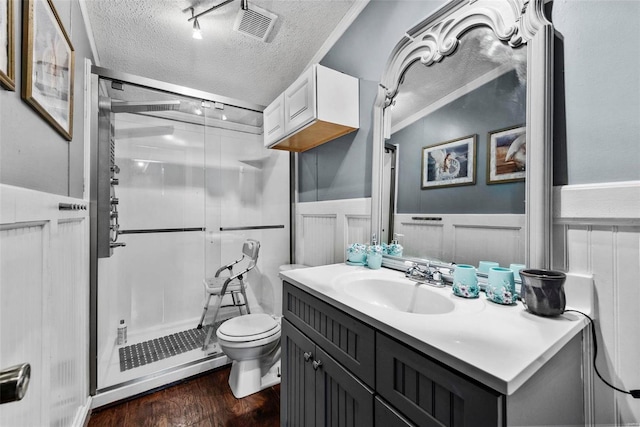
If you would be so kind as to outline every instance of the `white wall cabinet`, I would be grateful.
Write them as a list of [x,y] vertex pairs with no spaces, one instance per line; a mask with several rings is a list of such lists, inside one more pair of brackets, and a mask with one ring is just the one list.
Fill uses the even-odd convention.
[[359,88],[358,79],[320,65],[315,64],[306,71],[264,110],[264,143],[266,147],[290,151],[302,152],[356,130],[359,128]]

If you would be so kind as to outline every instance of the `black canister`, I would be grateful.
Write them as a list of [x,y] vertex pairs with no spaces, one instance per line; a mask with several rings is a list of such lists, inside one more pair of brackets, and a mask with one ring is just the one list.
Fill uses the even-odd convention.
[[532,269],[525,269],[520,271],[522,283],[521,290],[521,298],[527,310],[534,314],[544,316],[555,316],[564,313],[566,300],[563,286],[567,276],[562,272],[550,270]]

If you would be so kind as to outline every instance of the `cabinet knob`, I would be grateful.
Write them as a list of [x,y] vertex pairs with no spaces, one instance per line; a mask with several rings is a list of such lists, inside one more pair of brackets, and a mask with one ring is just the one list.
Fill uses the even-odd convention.
[[312,364],[314,370],[317,370],[321,365],[322,367],[322,362],[319,360],[314,360]]
[[306,352],[303,354],[305,361],[307,361],[308,362],[313,356],[311,352]]

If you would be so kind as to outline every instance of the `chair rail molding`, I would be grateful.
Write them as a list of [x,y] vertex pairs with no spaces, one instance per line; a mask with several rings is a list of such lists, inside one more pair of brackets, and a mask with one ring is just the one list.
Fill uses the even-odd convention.
[[630,223],[640,223],[640,181],[625,181],[623,182],[616,182],[560,186],[554,187],[554,217],[557,221],[588,219],[590,223],[596,220],[626,220]]

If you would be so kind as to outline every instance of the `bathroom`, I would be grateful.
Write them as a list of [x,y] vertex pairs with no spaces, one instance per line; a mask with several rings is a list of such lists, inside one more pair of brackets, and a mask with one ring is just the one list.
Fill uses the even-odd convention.
[[[598,364],[601,370],[629,390],[640,384],[634,357],[640,345],[637,335],[639,290],[637,285],[639,224],[638,219],[638,140],[640,105],[637,71],[640,59],[636,23],[640,13],[638,2],[578,1],[554,1],[547,12],[557,32],[554,116],[554,268],[593,275],[600,343]],[[338,141],[331,142],[298,156],[299,164],[297,218],[355,213],[354,222],[369,214],[371,190],[371,155],[372,107],[384,67],[393,47],[407,30],[446,2],[438,1],[370,1],[323,57],[314,61],[357,77],[360,82],[360,129]],[[82,9],[87,7],[83,1],[53,1],[76,50],[76,89],[74,107],[74,129],[72,143],[66,142],[20,98],[20,66],[16,66],[16,92],[0,90],[1,184],[53,194],[56,205],[62,197],[83,199],[88,173],[83,146],[89,130],[84,128],[84,57],[96,60],[87,31]],[[77,372],[65,385],[64,394],[77,406],[61,425],[77,424],[76,413],[87,413],[90,406],[88,368],[83,367],[89,356],[89,295],[60,287],[38,296],[32,321],[50,333],[47,325],[69,316],[76,321],[78,331],[68,331],[60,348],[52,338],[43,344],[53,360],[59,355],[62,360],[53,366],[45,386],[54,388],[54,373]],[[592,425],[625,425],[637,423],[640,417],[637,401],[609,390],[595,379],[589,392],[593,395]],[[338,250],[314,253],[301,241],[303,236],[297,232],[296,239],[297,260],[313,266],[343,261]],[[14,296],[5,293],[4,283],[13,278],[3,274],[2,313],[3,337],[11,336],[4,328],[18,328],[10,314]],[[301,73],[302,69],[285,71],[281,91]],[[14,7],[15,33],[21,33],[21,7]],[[274,266],[291,261],[286,246],[280,260],[274,260]],[[46,405],[45,392],[39,391],[34,385],[30,391]],[[368,241],[365,225],[353,239]],[[88,271],[71,281],[88,284]],[[63,348],[77,347],[71,358],[65,356]],[[271,231],[263,231],[252,238],[263,241]],[[97,50],[105,64],[110,52]],[[245,80],[230,83],[234,88],[249,84]],[[16,48],[16,65],[20,65],[20,49]],[[89,256],[86,250],[79,250],[80,258]],[[37,341],[34,332],[23,335]],[[262,2],[267,10],[275,2]],[[263,220],[261,224],[281,224]],[[213,3],[204,2],[197,10]],[[134,73],[148,78],[148,73]],[[2,201],[5,214],[6,195]]]

